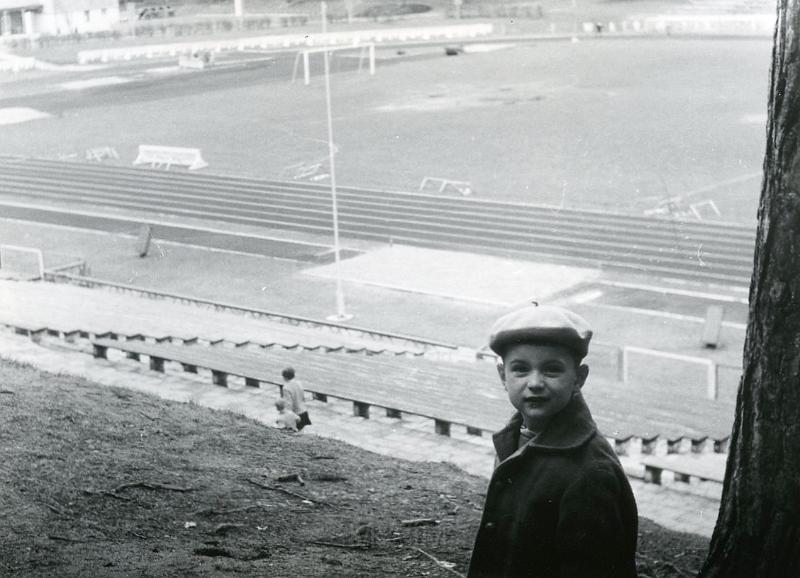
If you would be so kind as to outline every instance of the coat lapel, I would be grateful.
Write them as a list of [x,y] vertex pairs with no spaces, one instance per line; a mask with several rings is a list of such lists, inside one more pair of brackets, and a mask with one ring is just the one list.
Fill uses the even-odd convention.
[[[551,421],[547,428],[534,438],[524,449],[535,448],[547,451],[563,451],[573,449],[581,446],[588,442],[596,433],[597,429],[582,395],[578,392],[560,414]],[[519,429],[523,422],[522,416],[517,412],[503,429],[494,434],[493,441],[500,463],[514,454],[517,450],[519,434]]]

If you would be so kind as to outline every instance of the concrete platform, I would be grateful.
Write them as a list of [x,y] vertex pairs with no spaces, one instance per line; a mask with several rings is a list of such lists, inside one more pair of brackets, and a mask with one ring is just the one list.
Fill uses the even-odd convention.
[[[532,301],[546,301],[563,292],[600,277],[601,273],[598,269],[534,262],[529,262],[475,254],[395,245],[342,261],[340,267],[342,279],[351,282],[434,296],[499,306],[511,306]],[[304,270],[305,274],[332,279],[336,279],[337,269],[334,264]]]

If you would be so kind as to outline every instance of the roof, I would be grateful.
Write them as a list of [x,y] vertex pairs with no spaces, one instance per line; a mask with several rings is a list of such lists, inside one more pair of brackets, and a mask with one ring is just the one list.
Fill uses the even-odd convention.
[[35,10],[41,10],[44,2],[36,0],[0,0],[0,10],[18,10],[22,9]]

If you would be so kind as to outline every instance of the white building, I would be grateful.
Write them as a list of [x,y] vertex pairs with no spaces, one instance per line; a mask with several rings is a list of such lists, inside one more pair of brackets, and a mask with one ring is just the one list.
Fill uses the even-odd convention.
[[62,35],[76,33],[80,34],[113,30],[118,24],[120,19],[118,0],[0,0],[0,37],[5,38],[9,37],[34,38],[43,35]]

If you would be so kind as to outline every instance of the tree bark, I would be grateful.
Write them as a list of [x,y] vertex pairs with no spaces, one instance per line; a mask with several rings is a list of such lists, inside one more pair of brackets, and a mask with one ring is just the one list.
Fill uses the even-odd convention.
[[759,210],[754,270],[750,288],[749,318],[744,351],[744,370],[738,394],[735,418],[720,510],[707,559],[700,573],[701,578],[800,577],[800,141],[800,13],[797,0],[778,0],[778,13],[772,58],[766,152]]

